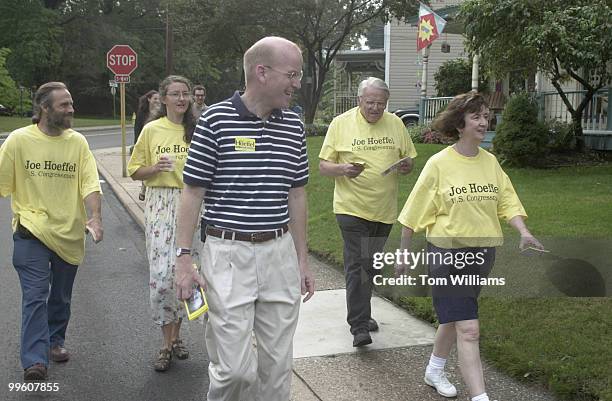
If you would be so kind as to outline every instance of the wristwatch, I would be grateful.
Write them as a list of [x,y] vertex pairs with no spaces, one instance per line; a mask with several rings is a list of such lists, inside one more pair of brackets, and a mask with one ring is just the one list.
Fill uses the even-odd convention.
[[191,249],[187,248],[177,248],[176,251],[176,256],[178,257],[182,255],[191,254]]

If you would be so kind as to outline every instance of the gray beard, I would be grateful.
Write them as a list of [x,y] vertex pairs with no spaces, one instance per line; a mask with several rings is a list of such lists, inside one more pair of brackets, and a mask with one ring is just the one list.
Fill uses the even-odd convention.
[[56,113],[58,114],[54,113],[47,116],[47,124],[49,128],[54,129],[63,130],[68,129],[72,127],[72,118],[69,118],[62,114]]

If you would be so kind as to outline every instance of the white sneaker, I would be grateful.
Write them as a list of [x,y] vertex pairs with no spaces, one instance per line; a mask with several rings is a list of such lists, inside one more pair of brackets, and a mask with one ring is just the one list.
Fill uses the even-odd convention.
[[425,383],[435,388],[437,392],[441,395],[445,397],[457,397],[457,391],[454,385],[449,382],[444,371],[443,371],[438,375],[426,372],[424,379]]

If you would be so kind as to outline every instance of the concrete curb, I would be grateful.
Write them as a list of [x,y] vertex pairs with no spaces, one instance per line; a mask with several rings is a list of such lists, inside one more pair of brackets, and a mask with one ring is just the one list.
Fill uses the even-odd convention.
[[[99,161],[97,163],[97,167],[102,177],[106,181],[121,203],[130,215],[144,232],[144,211],[142,206],[137,201],[132,198],[126,189],[113,175],[106,167],[104,164]],[[94,156],[98,159],[100,158],[94,151]]]

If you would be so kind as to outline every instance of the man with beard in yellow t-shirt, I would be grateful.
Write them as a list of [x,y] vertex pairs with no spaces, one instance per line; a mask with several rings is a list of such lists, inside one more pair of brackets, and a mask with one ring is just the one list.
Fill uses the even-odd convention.
[[[360,83],[358,90],[359,105],[337,117],[331,122],[319,156],[321,175],[335,177],[335,184],[333,208],[344,239],[344,266],[346,283],[347,321],[354,337],[353,346],[358,347],[372,343],[369,332],[378,330],[378,325],[371,315],[371,298],[374,273],[372,257],[377,252],[381,252],[397,215],[398,174],[408,174],[412,169],[412,160],[417,153],[401,119],[385,110],[389,96],[388,84],[378,78],[370,77]],[[396,170],[388,174],[387,167],[399,162]]]
[[72,289],[78,266],[84,258],[84,234],[87,229],[97,243],[102,240],[103,232],[101,217],[101,192],[95,161],[84,136],[71,129],[74,110],[71,95],[62,82],[50,82],[41,86],[35,94],[33,124],[12,132],[0,149],[0,196],[10,196],[13,215],[14,247],[13,264],[19,276],[22,292],[22,323],[21,362],[24,369],[24,380],[46,380],[49,360],[66,363],[70,356],[64,345],[69,318]]

